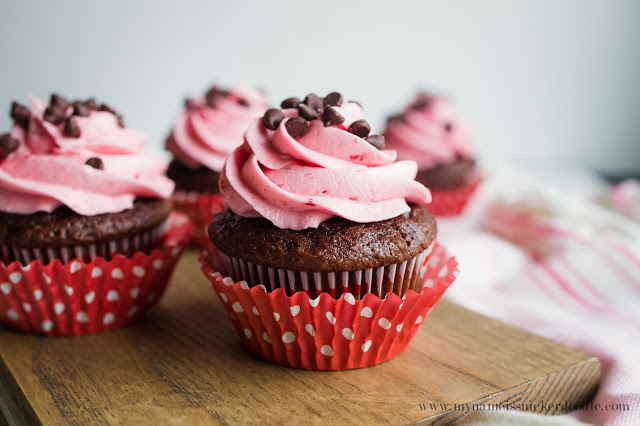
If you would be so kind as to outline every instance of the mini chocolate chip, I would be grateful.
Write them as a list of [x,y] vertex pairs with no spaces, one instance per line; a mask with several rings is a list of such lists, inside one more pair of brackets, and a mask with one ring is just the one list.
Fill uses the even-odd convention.
[[403,114],[401,113],[387,117],[387,121],[392,122],[394,121],[405,122],[405,118]]
[[223,97],[227,97],[231,94],[228,90],[222,89],[218,86],[214,85],[209,89],[205,95],[207,97],[219,97],[217,96]]
[[449,133],[451,133],[453,129],[453,124],[449,122],[446,122],[444,126],[444,130]]
[[124,120],[122,115],[118,114],[116,114],[117,122],[120,128],[125,128],[125,125]]
[[91,110],[98,110],[98,105],[96,100],[94,99],[96,98],[89,98],[84,102],[87,107]]
[[86,117],[90,115],[90,108],[85,104],[79,101],[75,101],[73,104],[73,115],[77,116]]
[[354,103],[358,105],[362,110],[363,108],[363,107],[361,103],[359,101],[355,100],[349,100],[348,103]]
[[211,108],[214,108],[216,103],[216,98],[221,97],[225,98],[229,96],[230,92],[226,90],[222,89],[217,86],[213,86],[207,91],[205,95],[206,101],[206,105]]
[[422,109],[426,109],[430,108],[433,102],[434,98],[434,96],[426,94],[420,94],[417,100],[413,103],[412,107],[415,109],[421,110]]
[[117,115],[117,112],[111,107],[108,104],[102,103],[99,108],[99,111],[108,112],[114,115]]
[[65,113],[64,109],[59,106],[53,104],[48,106],[45,111],[43,116],[44,120],[56,125],[61,124],[65,119]]
[[323,101],[323,106],[341,106],[343,101],[343,99],[342,95],[338,92],[332,92],[325,96],[325,97]]
[[385,138],[383,135],[377,134],[373,134],[366,137],[365,136],[365,140],[371,144],[371,145],[380,150],[384,148],[385,144]]
[[305,104],[299,104],[297,108],[299,116],[311,121],[317,119],[319,115],[314,109],[309,106]]
[[296,139],[302,137],[308,133],[311,122],[301,117],[293,117],[286,122],[285,127],[290,136]]
[[362,119],[353,122],[348,129],[349,132],[361,138],[364,138],[370,134],[371,128],[369,124],[366,120]]
[[66,122],[63,131],[63,135],[67,137],[75,138],[79,138],[81,134],[81,131],[79,127],[75,118],[71,117],[66,120]]
[[194,106],[192,101],[191,98],[187,97],[185,97],[183,103],[184,107],[187,108],[192,108]]
[[70,105],[69,101],[68,101],[63,97],[59,94],[53,93],[50,98],[50,105],[53,105],[58,106],[62,109],[66,111],[66,110]]
[[15,101],[12,104],[10,116],[15,122],[15,123],[24,128],[28,128],[30,117],[30,113],[29,109]]
[[6,158],[8,155],[17,149],[19,145],[19,141],[16,139],[11,137],[9,133],[4,134],[0,135],[0,152],[1,156]]
[[323,107],[323,99],[313,93],[309,93],[305,98],[303,102],[305,104],[309,106],[315,110],[319,112]]
[[323,118],[325,127],[336,125],[343,123],[345,119],[335,108],[331,106],[327,106],[324,110],[323,114]]
[[265,127],[271,130],[276,130],[284,118],[283,112],[280,109],[272,108],[266,111],[263,117],[263,123]]
[[100,159],[96,157],[93,157],[88,159],[85,163],[87,165],[93,168],[100,170],[104,170],[104,165],[101,159]]
[[291,97],[282,101],[281,106],[284,109],[297,108],[298,106],[301,102],[299,98],[297,97]]
[[250,106],[249,105],[249,102],[244,98],[239,98],[239,100],[237,101],[239,105],[246,107]]

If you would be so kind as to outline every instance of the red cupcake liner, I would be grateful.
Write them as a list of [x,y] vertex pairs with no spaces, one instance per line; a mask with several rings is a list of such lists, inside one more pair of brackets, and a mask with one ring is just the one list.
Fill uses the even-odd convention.
[[226,208],[223,198],[221,194],[210,194],[193,192],[177,191],[173,194],[174,205],[174,209],[188,216],[194,226],[194,231],[191,244],[205,249],[211,245],[207,232],[207,228],[213,216]]
[[161,239],[161,249],[155,249],[149,254],[138,252],[129,257],[118,254],[108,260],[97,256],[87,263],[77,259],[65,264],[56,259],[45,265],[36,259],[25,266],[17,260],[7,265],[0,261],[0,320],[6,325],[24,332],[48,335],[75,335],[105,331],[126,325],[140,318],[147,309],[159,301],[167,285],[178,260],[190,240],[193,227],[186,216],[173,211],[169,217],[168,227]]
[[477,176],[464,185],[458,187],[446,189],[430,189],[432,196],[432,201],[428,207],[429,211],[434,215],[439,216],[456,216],[461,214],[466,206],[469,200],[483,180],[481,176]]
[[404,351],[438,300],[455,279],[458,273],[456,261],[441,244],[436,243],[426,269],[423,290],[419,293],[409,290],[402,299],[394,293],[388,293],[384,299],[368,293],[360,301],[350,294],[345,294],[337,300],[325,292],[313,300],[302,290],[288,297],[282,287],[268,293],[263,285],[251,287],[244,281],[234,283],[230,277],[225,277],[212,266],[210,254],[205,250],[200,257],[203,272],[210,281],[228,313],[243,343],[250,352],[265,360],[288,367],[313,370],[343,370],[373,366],[391,359]]

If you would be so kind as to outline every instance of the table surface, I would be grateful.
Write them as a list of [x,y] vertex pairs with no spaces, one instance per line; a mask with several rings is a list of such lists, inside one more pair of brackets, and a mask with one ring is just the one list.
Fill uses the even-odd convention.
[[160,304],[138,323],[112,332],[78,337],[43,337],[21,334],[0,326],[0,408],[11,425],[39,422],[46,424],[87,423],[131,424],[292,423],[380,423],[405,424],[414,422],[447,423],[463,415],[457,404],[528,404],[528,410],[549,414],[562,413],[561,407],[535,406],[536,401],[577,403],[589,398],[596,390],[600,376],[600,363],[596,358],[444,301],[439,302],[407,350],[397,358],[376,367],[342,372],[313,372],[280,367],[257,359],[244,350],[226,313],[200,270],[196,251],[188,251],[180,262],[168,291]]

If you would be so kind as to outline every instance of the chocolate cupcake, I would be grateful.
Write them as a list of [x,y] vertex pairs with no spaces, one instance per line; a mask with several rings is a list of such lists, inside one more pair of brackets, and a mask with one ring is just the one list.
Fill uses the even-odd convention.
[[476,165],[473,139],[467,125],[456,110],[446,99],[425,93],[419,93],[403,112],[388,119],[384,133],[388,148],[397,150],[399,159],[411,159],[418,162],[420,168],[415,179],[431,189],[433,199],[429,208],[435,215],[457,215],[461,212],[481,180]]
[[[178,257],[165,258],[169,234],[173,234],[170,246],[178,246],[181,239],[171,218],[173,182],[162,175],[168,167],[165,160],[148,156],[142,151],[146,139],[141,133],[125,128],[121,116],[106,104],[99,105],[95,100],[71,102],[54,93],[49,104],[33,97],[31,110],[15,102],[10,113],[15,123],[11,132],[0,137],[0,280],[14,283],[12,287],[4,286],[0,299],[0,317],[15,328],[49,334],[74,334],[107,329],[125,323],[142,313],[146,306],[137,306],[134,313],[117,316],[117,310],[131,304],[116,302],[125,298],[115,297],[133,284],[139,296],[142,287],[160,294]],[[109,309],[107,319],[89,315],[90,305],[103,294],[109,303],[104,308]],[[89,311],[64,324],[59,321],[85,305]],[[180,233],[189,233],[185,218]],[[35,298],[21,305],[20,298],[26,296]],[[162,267],[149,269],[151,260]],[[18,275],[14,272],[19,268],[30,272]],[[76,303],[75,298],[86,297],[83,303]],[[93,268],[91,273],[84,275],[86,268]],[[86,286],[94,287],[85,295]]]
[[166,148],[174,156],[166,175],[176,183],[174,198],[176,209],[188,215],[196,227],[193,242],[204,247],[208,244],[205,229],[213,214],[223,210],[222,199],[219,194],[218,182],[224,162],[229,153],[242,143],[245,130],[252,121],[263,114],[268,106],[263,92],[244,86],[237,86],[228,90],[214,85],[203,95],[187,99],[184,108],[179,114],[165,143]]
[[[245,144],[229,155],[220,179],[220,188],[230,210],[215,215],[208,229],[213,246],[202,258],[205,271],[234,319],[243,323],[242,331],[252,351],[269,360],[291,366],[318,369],[339,369],[370,365],[400,352],[379,351],[386,345],[404,349],[408,341],[404,333],[400,345],[397,334],[386,337],[371,329],[369,322],[374,318],[385,331],[395,324],[396,333],[400,332],[406,313],[424,318],[427,304],[435,303],[433,286],[440,295],[451,281],[442,280],[455,272],[455,264],[440,277],[429,272],[429,257],[436,246],[436,222],[425,207],[430,201],[429,190],[414,180],[418,165],[411,161],[395,162],[395,151],[384,151],[384,137],[372,131],[358,102],[343,102],[340,93],[334,92],[322,98],[310,93],[302,102],[296,97],[284,100],[282,109],[268,109],[263,118],[252,123],[245,135]],[[357,338],[360,355],[373,345],[366,340],[374,336],[382,346],[376,347],[374,360],[362,361],[348,343]],[[290,346],[297,355],[284,357],[275,348],[276,340]],[[427,303],[421,298],[427,275],[432,279]],[[335,358],[335,363],[317,365],[316,355]],[[398,312],[402,298],[411,299],[404,314]],[[311,311],[319,304],[328,311],[319,317]],[[346,312],[358,305],[362,310],[358,317]],[[313,340],[304,344],[297,338],[303,335]],[[272,316],[279,322],[285,313],[288,320],[273,325]],[[341,342],[319,344],[329,337]],[[296,324],[302,308],[306,317]],[[284,326],[291,327],[289,333],[280,334]],[[413,335],[416,330],[409,327],[405,332]],[[251,344],[254,335],[260,344]]]

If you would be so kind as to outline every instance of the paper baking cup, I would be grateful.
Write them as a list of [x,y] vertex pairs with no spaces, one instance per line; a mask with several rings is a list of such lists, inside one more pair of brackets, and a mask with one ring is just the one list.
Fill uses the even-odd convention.
[[382,363],[400,354],[408,345],[438,300],[457,276],[457,263],[444,247],[436,243],[429,260],[425,259],[424,285],[420,293],[410,290],[402,298],[391,292],[383,298],[368,293],[360,301],[348,292],[335,300],[328,292],[311,299],[304,290],[288,296],[282,287],[269,292],[261,284],[250,288],[246,281],[235,282],[212,265],[211,256],[206,251],[201,254],[200,259],[203,271],[212,284],[229,315],[244,345],[257,356],[271,362],[289,367],[313,370],[342,370],[366,367]]
[[245,281],[254,285],[263,284],[268,292],[282,287],[286,295],[291,296],[297,291],[305,291],[312,299],[323,293],[327,293],[334,298],[339,298],[342,294],[351,293],[357,300],[370,293],[378,297],[382,297],[391,291],[402,296],[410,289],[417,290],[421,289],[428,258],[433,248],[433,244],[414,258],[403,262],[375,268],[368,268],[356,271],[334,272],[329,273],[294,271],[268,267],[248,262],[240,258],[228,256],[212,245],[209,249],[213,264],[218,266],[235,281]]
[[160,225],[152,229],[127,237],[89,245],[68,246],[49,248],[17,248],[6,245],[0,245],[0,260],[7,263],[17,260],[26,265],[35,260],[45,264],[57,259],[66,264],[75,259],[87,261],[99,256],[109,261],[117,253],[128,257],[134,253],[141,252],[148,254],[159,245],[160,238],[164,235],[167,228],[168,218]]
[[174,205],[174,209],[188,216],[191,221],[194,225],[194,231],[192,240],[192,244],[202,248],[208,248],[211,244],[207,232],[207,228],[213,216],[226,208],[221,194],[210,194],[193,192],[177,191],[173,195]]
[[0,261],[0,320],[8,326],[25,332],[49,335],[74,335],[104,331],[122,326],[140,318],[148,308],[156,303],[163,294],[177,261],[191,238],[192,226],[187,217],[177,212],[171,212],[166,232],[161,236],[160,245],[149,254],[139,251],[128,257],[118,254],[110,260],[97,256],[88,262],[75,259],[66,264],[56,259],[47,264],[34,260],[24,266],[19,260],[6,265]]
[[469,200],[476,190],[482,180],[481,176],[474,177],[474,179],[462,186],[446,189],[430,189],[432,197],[432,202],[428,205],[428,209],[433,215],[440,216],[453,216],[460,215],[463,211]]

